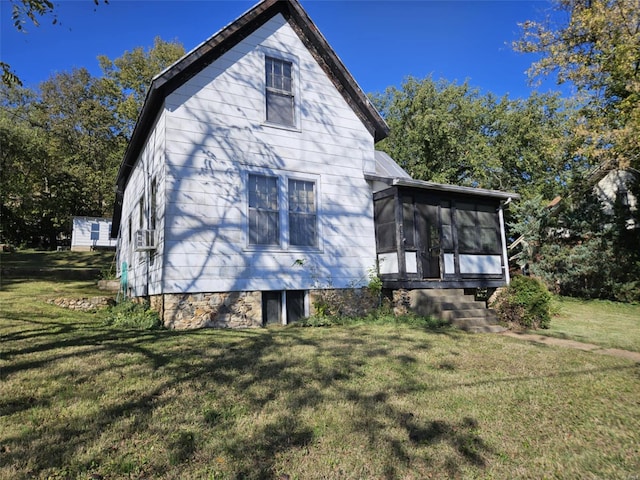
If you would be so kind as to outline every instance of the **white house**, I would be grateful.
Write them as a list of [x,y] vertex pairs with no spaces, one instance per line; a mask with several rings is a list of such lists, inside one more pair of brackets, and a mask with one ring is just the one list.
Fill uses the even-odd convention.
[[627,210],[629,218],[626,222],[627,228],[631,229],[640,227],[632,217],[632,213],[637,212],[639,205],[638,199],[636,194],[637,186],[640,181],[640,172],[634,169],[612,169],[607,171],[601,175],[594,187],[594,192],[600,201],[605,214],[610,216],[614,214],[616,208]]
[[[184,328],[207,326],[256,326],[271,322],[287,323],[309,313],[312,295],[327,288],[338,294],[365,286],[378,261],[373,191],[391,189],[397,199],[400,178],[407,175],[390,159],[374,151],[374,144],[387,136],[389,129],[297,0],[264,0],[154,78],[117,177],[117,197],[111,234],[118,237],[119,274],[126,274],[130,296],[149,298],[167,327]],[[506,270],[500,253],[489,260],[490,274],[504,282]],[[401,189],[433,189],[435,184],[414,181],[409,186],[404,179]],[[493,218],[498,222],[498,202],[510,196],[492,197]],[[415,267],[414,285],[427,278],[421,267]],[[451,274],[459,284],[459,264],[451,258]],[[407,267],[403,259],[396,271],[406,273]],[[486,258],[476,273],[482,275],[487,266]]]
[[[389,129],[297,1],[263,1],[154,78],[117,178],[118,197],[112,231],[118,235],[119,266],[126,264],[129,285],[132,296],[148,296],[163,313],[164,323],[171,326],[256,325],[265,320],[286,321],[289,302],[308,312],[308,292],[318,287],[351,288],[368,283],[367,271],[375,266],[376,254],[371,191],[363,173],[374,168],[374,142],[386,136]],[[275,312],[273,317],[263,319],[262,310]]]
[[72,228],[71,251],[86,251],[98,249],[116,249],[116,240],[111,238],[112,218],[96,217],[77,216],[72,218]]

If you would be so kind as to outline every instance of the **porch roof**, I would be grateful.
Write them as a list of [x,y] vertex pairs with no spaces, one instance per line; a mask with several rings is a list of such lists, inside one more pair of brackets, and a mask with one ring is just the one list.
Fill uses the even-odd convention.
[[473,187],[460,186],[447,184],[443,184],[413,179],[405,177],[397,177],[393,178],[376,175],[366,175],[367,180],[379,181],[385,183],[390,186],[414,188],[423,190],[436,191],[462,195],[468,195],[492,198],[503,200],[516,200],[520,199],[520,195],[516,193]]

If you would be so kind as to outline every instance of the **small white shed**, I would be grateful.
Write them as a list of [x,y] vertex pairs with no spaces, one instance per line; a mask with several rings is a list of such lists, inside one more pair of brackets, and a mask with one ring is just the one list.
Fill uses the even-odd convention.
[[73,222],[71,246],[71,251],[87,251],[99,249],[115,249],[117,240],[110,237],[112,222],[112,218],[79,216],[73,218]]

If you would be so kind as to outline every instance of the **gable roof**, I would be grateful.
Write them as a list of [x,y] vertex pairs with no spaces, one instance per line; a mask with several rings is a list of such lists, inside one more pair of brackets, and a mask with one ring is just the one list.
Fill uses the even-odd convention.
[[164,98],[174,91],[244,39],[276,15],[281,14],[293,29],[338,90],[372,135],[375,142],[384,139],[389,134],[389,128],[342,62],[304,10],[297,0],[263,0],[230,24],[223,28],[162,72],[153,78],[117,176],[116,185],[116,198],[112,231],[112,237],[117,236],[121,219],[122,199],[123,192],[136,161],[152,128],[156,117],[163,104]]

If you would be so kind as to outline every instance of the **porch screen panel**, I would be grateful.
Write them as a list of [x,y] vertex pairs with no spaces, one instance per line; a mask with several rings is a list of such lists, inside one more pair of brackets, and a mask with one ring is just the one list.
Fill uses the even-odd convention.
[[414,202],[413,197],[403,197],[402,201],[404,242],[405,248],[415,248],[415,229]]
[[479,244],[478,246],[483,253],[494,253],[498,254],[502,251],[501,246],[500,231],[498,215],[496,211],[496,207],[488,205],[478,205],[477,210],[477,215],[479,230]]
[[374,213],[376,221],[376,240],[379,253],[380,252],[396,250],[396,226],[395,219],[394,196],[383,198],[375,201],[374,206]]
[[457,205],[456,214],[458,237],[458,247],[460,252],[473,252],[477,251],[477,234],[476,230],[477,218],[474,205],[472,204],[459,202]]
[[460,253],[480,253],[501,254],[501,249],[499,222],[495,206],[491,205],[459,202],[456,206],[456,216],[458,239],[458,248]]
[[442,246],[443,250],[448,251],[452,251],[454,248],[453,232],[453,228],[451,206],[451,201],[443,201],[441,204],[441,214],[442,236]]

